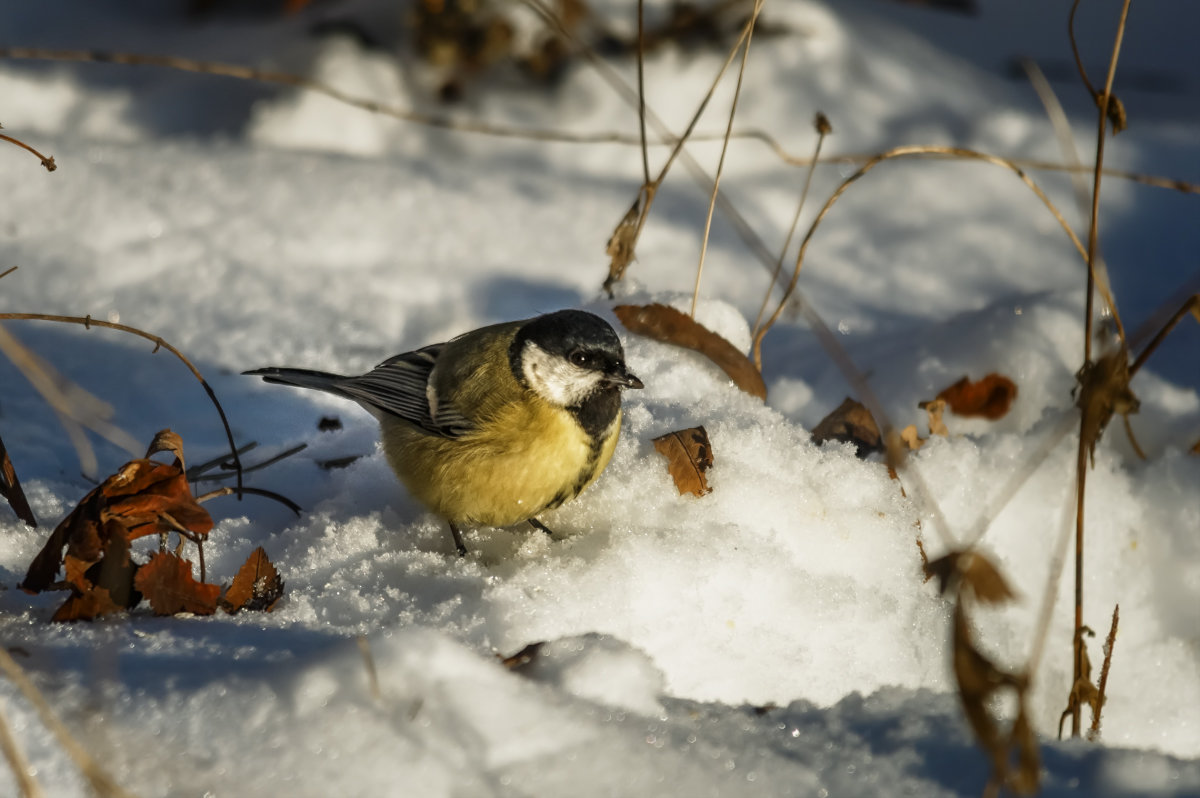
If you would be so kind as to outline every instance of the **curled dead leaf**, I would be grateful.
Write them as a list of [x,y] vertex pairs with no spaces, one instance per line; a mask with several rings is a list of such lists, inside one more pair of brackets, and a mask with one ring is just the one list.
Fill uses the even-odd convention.
[[634,257],[643,197],[646,191],[643,190],[617,225],[606,245],[606,253],[610,258],[609,273],[603,285],[604,290],[611,296],[613,285],[622,279]]
[[169,429],[163,429],[156,434],[146,452],[145,459],[149,459],[155,454],[161,452],[169,452],[175,456],[175,465],[181,469],[184,468],[183,446],[181,437]]
[[[961,594],[955,604],[952,639],[954,672],[964,713],[980,745],[989,756],[992,764],[991,783],[1019,794],[1034,794],[1037,790],[1040,777],[1040,765],[1036,741],[1029,722],[1026,704],[1029,682],[1028,675],[1022,672],[1012,673],[1000,668],[974,646]],[[1003,689],[1010,689],[1016,694],[1018,717],[1007,730],[1003,729],[999,720],[993,715],[992,698]],[[1017,760],[1014,767],[1013,758],[1014,752]]]
[[227,612],[234,613],[243,609],[271,612],[283,594],[284,584],[277,571],[263,548],[259,547],[254,550],[241,567],[220,603]]
[[616,316],[629,331],[661,342],[673,344],[701,353],[725,372],[738,388],[765,401],[767,392],[762,376],[747,356],[722,337],[703,326],[687,315],[669,306],[656,303],[644,306],[622,305],[613,309]]
[[919,434],[915,425],[909,425],[900,432],[900,438],[910,451],[914,451],[921,448],[927,440],[920,438]]
[[966,417],[981,417],[996,421],[1006,415],[1018,392],[1016,384],[1010,378],[994,373],[990,373],[978,381],[972,382],[965,376],[955,383],[938,393],[936,399],[943,400],[956,415]]
[[925,564],[926,579],[937,577],[939,584],[939,591],[944,594],[948,589],[961,593],[965,588],[982,603],[1000,603],[1014,599],[1015,595],[995,565],[985,555],[972,550],[962,551],[953,551]]
[[199,615],[208,615],[215,612],[220,591],[219,586],[195,581],[192,575],[192,564],[169,552],[159,552],[153,556],[149,562],[139,568],[134,585],[149,601],[155,615],[173,615],[180,612],[189,612]]
[[7,500],[17,516],[29,526],[35,528],[39,525],[29,505],[13,466],[1,439],[0,442],[0,496]]
[[510,656],[501,658],[501,664],[506,668],[515,672],[520,672],[526,669],[535,662],[542,648],[546,645],[545,641],[540,641],[529,644]]
[[707,483],[705,472],[713,465],[714,459],[711,443],[703,426],[668,433],[653,440],[655,450],[668,459],[668,469],[680,494],[689,493],[698,496],[706,495],[712,490]]
[[918,408],[925,409],[928,415],[930,434],[948,437],[949,431],[944,422],[943,417],[947,404],[945,399],[940,398],[919,403]]
[[884,451],[884,447],[879,429],[869,410],[859,402],[847,396],[842,404],[823,419],[812,431],[812,440],[819,444],[831,440],[855,443],[858,457],[865,457],[872,453]]

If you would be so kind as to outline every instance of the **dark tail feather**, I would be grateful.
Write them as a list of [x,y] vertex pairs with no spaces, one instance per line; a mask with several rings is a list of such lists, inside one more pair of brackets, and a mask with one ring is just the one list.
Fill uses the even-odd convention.
[[244,375],[260,376],[267,382],[323,391],[344,397],[351,398],[340,385],[347,378],[336,374],[311,370],[287,368],[267,367],[243,372]]

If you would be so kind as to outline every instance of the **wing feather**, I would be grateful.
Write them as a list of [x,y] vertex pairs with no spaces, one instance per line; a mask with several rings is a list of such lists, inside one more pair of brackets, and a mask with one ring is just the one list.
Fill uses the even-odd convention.
[[392,357],[364,375],[344,379],[339,385],[348,395],[371,407],[406,420],[433,434],[448,438],[458,438],[475,428],[470,421],[447,405],[439,405],[432,376],[439,355],[446,344],[440,343]]

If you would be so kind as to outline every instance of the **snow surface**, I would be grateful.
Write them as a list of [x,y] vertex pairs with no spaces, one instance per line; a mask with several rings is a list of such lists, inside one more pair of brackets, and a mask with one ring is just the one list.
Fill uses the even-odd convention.
[[[152,69],[1,62],[0,123],[59,162],[52,176],[20,149],[1,147],[0,272],[0,308],[116,319],[158,333],[192,357],[221,397],[239,441],[259,441],[251,461],[304,441],[308,449],[249,478],[300,502],[301,518],[264,499],[216,499],[208,569],[228,578],[254,546],[264,545],[286,579],[287,597],[275,613],[47,625],[61,594],[32,597],[13,589],[49,530],[90,487],[53,414],[8,363],[0,363],[0,431],[43,528],[31,531],[0,507],[0,608],[5,640],[79,738],[124,787],[140,795],[725,796],[979,795],[989,771],[962,718],[948,666],[950,605],[921,579],[917,534],[932,555],[946,550],[924,501],[905,498],[880,463],[859,461],[847,445],[814,446],[807,431],[852,391],[801,321],[787,317],[765,340],[768,405],[742,394],[700,357],[625,334],[629,363],[647,389],[627,394],[625,432],[609,470],[583,497],[544,518],[561,539],[521,530],[470,530],[471,557],[454,558],[446,528],[403,493],[378,450],[375,421],[349,404],[237,376],[247,367],[287,365],[355,372],[394,354],[484,324],[575,305],[611,315],[598,289],[605,272],[604,242],[636,193],[641,159],[633,147],[523,142],[433,131],[360,112],[312,94]],[[987,165],[928,162],[883,164],[848,191],[815,236],[801,283],[899,425],[923,422],[916,404],[965,374],[1007,373],[1021,388],[1011,414],[997,423],[949,419],[953,438],[933,441],[915,460],[956,541],[988,517],[1013,475],[1036,471],[994,520],[983,542],[1019,593],[1019,604],[978,617],[980,643],[1004,664],[1025,662],[1074,476],[1071,434],[1036,462],[1070,404],[1082,337],[1083,267],[1056,223],[1013,174]],[[1133,383],[1143,407],[1132,423],[1151,458],[1138,462],[1115,423],[1088,479],[1085,621],[1102,631],[1116,602],[1122,614],[1100,744],[1053,741],[1070,680],[1070,579],[1065,575],[1032,700],[1049,795],[1200,795],[1200,460],[1185,451],[1200,435],[1199,326],[1187,320]],[[1053,133],[1030,89],[1005,77],[1008,58],[1025,53],[1068,64],[1064,2],[985,1],[976,19],[866,1],[768,4],[766,15],[794,33],[754,39],[738,126],[766,128],[797,156],[812,151],[811,116],[823,110],[836,127],[826,152],[872,152],[902,144],[955,144],[1018,157],[1061,160]],[[177,4],[11,4],[0,13],[4,44],[151,51],[297,70],[377,101],[424,108],[419,80],[390,54],[304,32],[317,15],[395,12],[369,0],[320,5],[293,19],[233,12],[190,24]],[[141,441],[168,425],[183,435],[190,463],[221,455],[225,438],[203,392],[181,365],[132,337],[38,323],[6,323],[7,329],[115,408],[115,420]],[[1117,85],[1133,123],[1107,150],[1110,165],[1197,181],[1197,63],[1169,42],[1200,21],[1192,7],[1135,3]],[[1133,331],[1196,271],[1195,197],[1106,179],[1102,192],[1102,242],[1126,325]],[[619,301],[688,303],[707,198],[677,169],[658,198]],[[552,93],[479,85],[456,112],[466,117],[576,131],[636,131],[636,117],[591,68],[577,66]],[[698,317],[743,349],[769,277],[718,216],[703,279]],[[722,188],[773,250],[782,244],[803,176],[753,140],[732,145]],[[680,129],[720,64],[720,52],[664,50],[647,61],[648,102]],[[2,708],[48,795],[84,795],[88,789],[26,701],[4,682]],[[677,497],[651,438],[696,423],[706,425],[716,454],[709,497]],[[1095,116],[1069,72],[1054,84],[1071,112],[1082,158],[1090,160]],[[1087,4],[1085,50],[1100,71],[1116,3]],[[806,220],[853,166],[818,170]],[[1083,230],[1064,177],[1032,172]],[[529,668],[510,673],[495,659],[549,640]],[[720,90],[700,128],[721,131],[731,92]],[[102,477],[128,456],[99,442]],[[627,30],[632,4],[598,6]],[[358,638],[364,635],[380,685],[375,696]],[[1172,77],[1123,87],[1120,74]],[[341,418],[341,432],[317,432],[318,418]],[[692,148],[712,170],[718,144]],[[361,454],[340,471],[317,463]]]

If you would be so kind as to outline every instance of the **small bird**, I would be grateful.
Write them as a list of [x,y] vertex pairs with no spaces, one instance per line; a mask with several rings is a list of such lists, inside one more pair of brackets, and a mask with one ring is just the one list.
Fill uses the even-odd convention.
[[480,524],[503,527],[525,522],[547,533],[551,531],[535,517],[572,499],[596,479],[612,458],[621,427],[621,388],[644,388],[643,383],[627,369],[621,344],[613,328],[597,315],[579,310],[563,310],[530,319],[486,326],[441,343],[394,356],[360,377],[299,369],[265,368],[245,372],[270,382],[319,390],[355,400],[380,421],[384,452],[397,476],[420,502],[447,521],[459,556],[467,553],[459,525]]

